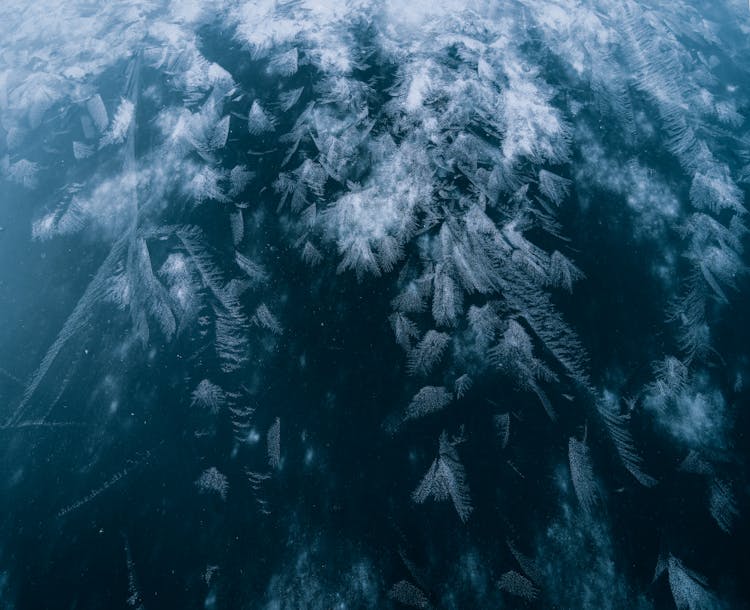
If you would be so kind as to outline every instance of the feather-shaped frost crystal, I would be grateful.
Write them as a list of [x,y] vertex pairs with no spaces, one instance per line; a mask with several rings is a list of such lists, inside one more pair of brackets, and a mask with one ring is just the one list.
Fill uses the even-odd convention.
[[589,448],[583,442],[571,437],[569,441],[569,463],[571,476],[575,493],[584,512],[591,513],[599,499],[597,486],[593,471],[591,456]]
[[440,436],[438,457],[434,460],[428,471],[417,488],[412,494],[412,499],[418,504],[422,504],[429,498],[439,501],[451,500],[459,517],[463,523],[467,521],[473,509],[469,493],[465,472],[455,448],[448,439],[447,435],[444,431]]
[[257,136],[274,130],[275,125],[275,121],[272,116],[268,114],[261,104],[256,99],[252,105],[248,115],[248,129],[251,135]]
[[408,370],[411,375],[427,375],[439,363],[448,344],[450,339],[449,335],[433,330],[429,330],[425,334],[421,341],[413,348],[408,357]]
[[421,388],[412,399],[406,410],[404,418],[407,420],[419,418],[441,410],[453,400],[453,394],[448,391],[445,387],[428,386]]
[[207,409],[213,414],[217,414],[227,403],[227,395],[219,386],[204,378],[198,385],[192,394],[192,405]]
[[281,420],[277,417],[272,425],[269,429],[267,435],[267,453],[269,466],[273,469],[279,469],[281,465]]

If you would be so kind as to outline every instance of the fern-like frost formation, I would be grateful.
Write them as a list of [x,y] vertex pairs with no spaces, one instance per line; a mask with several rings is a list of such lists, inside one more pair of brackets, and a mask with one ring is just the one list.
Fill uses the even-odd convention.
[[675,2],[522,0],[503,2],[324,0],[179,2],[127,0],[95,6],[82,0],[8,0],[0,6],[0,289],[0,446],[0,606],[11,608],[496,608],[740,608],[750,601],[746,572],[748,481],[747,413],[750,385],[747,199],[750,176],[748,4],[733,0]]

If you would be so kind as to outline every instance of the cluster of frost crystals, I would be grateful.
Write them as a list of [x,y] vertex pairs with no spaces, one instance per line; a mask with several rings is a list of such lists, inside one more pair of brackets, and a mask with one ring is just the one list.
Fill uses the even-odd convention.
[[[282,207],[298,220],[295,240],[304,261],[317,265],[335,245],[339,272],[353,272],[359,280],[392,273],[397,293],[391,318],[397,341],[405,350],[410,374],[442,376],[461,359],[492,360],[522,387],[536,394],[548,412],[554,412],[543,385],[565,374],[576,384],[586,388],[585,355],[574,335],[545,294],[559,288],[569,290],[584,276],[572,261],[554,215],[570,191],[570,182],[557,168],[570,159],[572,127],[555,101],[555,91],[520,43],[529,33],[509,18],[500,18],[483,2],[469,11],[447,3],[411,10],[348,2],[332,13],[315,3],[278,6],[269,24],[261,25],[251,9],[232,13],[239,21],[236,36],[275,67],[295,44],[320,77],[309,105],[298,113],[293,129],[281,139],[291,143],[275,185]],[[374,21],[373,53],[356,57],[349,46],[349,61],[333,65],[321,60],[322,44],[330,48],[361,35],[344,18],[353,16]],[[482,348],[466,352],[466,338],[473,308],[482,305],[492,309],[490,326],[482,332]],[[376,90],[362,72],[367,68],[394,74],[385,93]],[[522,356],[517,362],[505,337],[528,335]],[[548,233],[554,248],[539,247],[528,234]],[[251,133],[258,123],[258,109],[250,117]],[[299,20],[298,10],[305,10],[308,21]]]
[[463,523],[468,519],[473,509],[464,468],[459,458],[458,453],[454,446],[455,442],[448,439],[447,435],[444,431],[440,436],[438,457],[434,460],[427,473],[412,494],[412,498],[416,504],[422,504],[429,498],[439,501],[451,500],[460,519]]
[[227,499],[226,498],[229,487],[228,479],[225,475],[218,471],[216,467],[211,467],[201,473],[200,477],[194,482],[202,493],[213,493],[218,495],[223,500]]
[[[247,403],[258,384],[238,377],[250,358],[252,339],[270,351],[282,327],[274,312],[275,299],[261,299],[259,291],[269,277],[254,248],[253,224],[246,228],[247,194],[254,177],[241,155],[230,154],[230,133],[239,129],[239,120],[226,109],[232,98],[244,97],[230,72],[206,57],[198,31],[224,7],[220,0],[198,7],[184,3],[131,1],[94,9],[88,3],[47,1],[34,4],[10,2],[0,7],[0,34],[7,45],[0,59],[0,185],[9,205],[32,200],[29,236],[37,247],[66,240],[64,266],[76,269],[86,280],[25,381],[17,381],[22,390],[3,416],[2,426],[10,430],[75,425],[85,431],[69,457],[86,465],[75,469],[86,474],[93,490],[85,498],[97,498],[112,485],[95,487],[101,477],[100,464],[114,459],[130,464],[134,456],[121,454],[121,445],[133,445],[131,437],[112,441],[110,423],[121,416],[153,426],[150,400],[133,399],[120,409],[122,389],[135,372],[155,364],[177,377],[169,399],[201,408],[189,409],[181,433],[195,441],[198,453],[212,453],[221,426],[231,427],[247,443],[253,410]],[[226,497],[230,479],[216,467],[188,475],[201,491]],[[66,392],[89,383],[97,375],[89,402],[69,409]],[[92,412],[103,396],[112,396],[107,422]],[[210,206],[213,213],[208,222],[193,211]],[[135,434],[129,422],[121,427],[124,436]],[[32,447],[44,442],[40,437],[29,437]]]
[[[689,2],[654,8],[635,1],[569,4],[547,0],[529,0],[515,4],[416,2],[407,7],[346,1],[333,9],[310,2],[280,5],[266,13],[236,10],[237,36],[273,66],[287,65],[289,49],[296,48],[297,70],[308,64],[321,77],[284,141],[291,143],[275,185],[282,209],[298,222],[290,230],[303,260],[317,266],[333,257],[339,273],[353,273],[360,282],[386,274],[393,278],[393,311],[389,319],[409,373],[424,387],[405,391],[406,419],[450,410],[446,387],[468,371],[474,379],[496,372],[535,397],[551,418],[556,420],[562,399],[573,401],[573,415],[585,423],[584,405],[592,405],[599,432],[605,434],[625,469],[646,488],[658,485],[641,455],[641,444],[631,429],[633,420],[654,422],[682,447],[717,455],[724,446],[726,403],[705,363],[712,355],[712,326],[743,272],[744,191],[724,140],[734,128],[741,158],[749,156],[740,103],[733,95],[738,83],[726,83],[721,62],[730,66],[736,49],[722,42],[721,25],[707,19]],[[668,294],[662,306],[676,328],[674,370],[682,368],[689,387],[648,384],[633,400],[600,388],[606,381],[590,378],[586,350],[575,329],[556,308],[557,295],[586,279],[557,215],[574,199],[590,209],[604,192],[632,223],[635,240],[659,251],[650,268]],[[600,499],[588,446],[571,438],[569,462],[580,505],[589,513]],[[437,459],[422,482],[420,498],[447,496],[441,475],[450,460]],[[357,30],[346,21],[354,16],[371,24],[365,53],[358,54]],[[347,46],[339,62],[326,61],[326,50]],[[649,344],[643,351],[643,367],[660,347]],[[718,9],[730,20],[738,9],[729,3]],[[386,89],[373,86],[373,71],[389,83]],[[707,55],[710,44],[723,50],[721,57]],[[463,383],[455,391],[460,401],[466,391]],[[692,51],[685,41],[690,39],[702,50]],[[669,162],[675,168],[670,176],[662,168]]]
[[644,408],[653,413],[658,423],[662,426],[674,437],[690,449],[698,449],[717,456],[725,450],[727,441],[726,437],[728,425],[725,400],[720,390],[712,386],[707,375],[703,373],[689,375],[686,367],[673,357],[667,357],[664,362],[656,364],[656,380],[647,386],[643,402]]
[[[620,606],[641,607],[617,579],[597,460],[604,439],[628,476],[648,489],[657,486],[635,430],[643,423],[668,450],[688,454],[681,471],[699,475],[707,491],[707,509],[720,529],[729,533],[739,514],[724,464],[731,460],[730,400],[717,384],[724,366],[714,347],[717,324],[744,275],[745,202],[750,160],[741,86],[747,63],[747,18],[739,2],[719,2],[710,12],[682,0],[658,6],[633,0],[488,2],[344,0],[161,2],[135,0],[92,9],[89,2],[48,0],[35,3],[9,2],[0,7],[0,185],[14,198],[37,193],[29,231],[36,248],[57,239],[88,255],[91,242],[104,250],[92,275],[2,423],[10,431],[60,424],[65,387],[85,370],[83,346],[100,345],[93,373],[100,373],[113,362],[179,362],[187,382],[182,400],[199,423],[191,437],[204,450],[225,428],[233,431],[231,459],[244,459],[262,436],[252,424],[265,348],[269,353],[294,333],[283,316],[284,297],[260,245],[271,240],[267,252],[295,252],[311,270],[310,283],[332,271],[383,287],[392,306],[387,316],[403,356],[403,402],[393,409],[416,426],[453,417],[496,422],[503,467],[526,482],[513,451],[539,452],[538,446],[513,447],[514,438],[524,438],[526,402],[543,407],[561,442],[544,445],[567,465],[561,515],[538,541],[538,569],[512,551],[518,565],[505,566],[496,582],[502,594],[578,607],[603,607],[608,593]],[[634,372],[657,360],[652,377],[626,392],[611,371],[591,373],[576,307],[566,300],[586,278],[586,241],[569,241],[567,220],[610,205],[632,233],[617,248],[633,260],[632,241],[658,251],[658,260],[645,262],[661,284],[674,338],[644,336]],[[442,433],[435,448],[411,454],[423,477],[411,497],[416,504],[450,499],[463,525],[475,510],[467,489],[473,466]],[[269,606],[348,603],[376,606],[370,567],[362,563],[337,586],[350,592],[328,596],[304,553],[268,586]],[[244,469],[261,514],[271,512],[260,490],[288,473],[295,435],[285,422],[283,460],[279,416],[267,429],[262,470]],[[670,553],[662,562],[677,607],[716,606],[706,581]],[[427,580],[407,565],[411,577],[392,586],[390,598],[419,608],[432,605]],[[197,487],[225,497],[229,479],[214,466],[198,476]],[[566,593],[560,565],[593,572],[587,583]],[[240,56],[223,65],[209,58],[210,32]],[[502,389],[479,408],[472,399],[488,386]],[[89,455],[99,455],[101,439],[92,433]],[[679,472],[660,472],[670,485]],[[569,424],[585,428],[582,442]],[[95,336],[104,319],[110,332]],[[310,448],[304,463],[316,463]]]

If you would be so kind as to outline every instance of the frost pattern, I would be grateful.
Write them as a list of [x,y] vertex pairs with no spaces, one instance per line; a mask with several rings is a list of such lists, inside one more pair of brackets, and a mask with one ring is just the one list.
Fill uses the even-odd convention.
[[100,148],[114,144],[119,144],[123,142],[134,120],[135,106],[129,99],[122,99],[113,118],[108,130],[101,139],[99,145]]
[[569,441],[569,458],[570,472],[575,492],[582,509],[587,513],[591,513],[599,501],[596,481],[594,475],[590,452],[589,448],[583,442],[571,437]]
[[419,418],[441,410],[447,406],[453,399],[453,395],[444,387],[426,386],[420,390],[412,399],[406,410],[404,419],[409,420]]
[[408,369],[411,375],[426,375],[439,363],[448,344],[450,339],[448,335],[434,330],[431,330],[426,332],[422,339],[409,354],[408,361]]
[[533,601],[538,597],[539,591],[529,579],[515,571],[509,571],[500,576],[498,583],[500,589],[512,595],[523,598],[528,601]]
[[558,205],[564,200],[568,193],[572,181],[544,169],[539,171],[539,188],[541,193],[556,205]]
[[151,453],[148,451],[134,459],[125,467],[117,472],[99,486],[91,490],[88,494],[74,502],[60,509],[57,514],[58,517],[63,517],[91,502],[132,473],[136,469],[151,457]]
[[271,116],[269,116],[260,103],[256,99],[253,103],[250,109],[248,117],[248,129],[251,134],[256,136],[271,131],[273,131],[275,122]]
[[455,394],[458,399],[462,398],[471,388],[473,384],[471,377],[467,374],[464,374],[457,378],[454,384]]
[[630,416],[626,413],[620,413],[617,403],[617,398],[606,391],[603,398],[597,402],[597,408],[612,439],[619,456],[626,468],[643,486],[650,487],[656,485],[657,480],[643,472],[642,459],[635,446],[634,441],[628,427]]
[[727,533],[730,533],[734,522],[739,515],[739,512],[733,492],[726,482],[719,480],[713,480],[710,486],[710,494],[709,505],[711,515],[722,530]]
[[467,521],[473,509],[466,480],[464,469],[459,460],[458,454],[454,446],[448,439],[447,435],[444,431],[440,436],[438,457],[434,460],[430,468],[420,484],[412,494],[412,499],[418,504],[422,504],[430,497],[437,501],[444,501],[450,498],[462,522]]
[[223,500],[227,499],[226,498],[229,487],[228,479],[225,475],[218,471],[217,467],[212,467],[202,472],[198,479],[195,482],[201,493],[210,493],[218,495]]
[[550,418],[555,419],[556,415],[550,402],[545,393],[539,384],[540,380],[553,380],[557,377],[546,365],[533,355],[533,347],[530,336],[518,322],[511,319],[499,343],[490,350],[490,356],[497,367],[503,370],[513,377],[521,387],[531,390],[536,394]]
[[278,335],[282,334],[283,330],[275,315],[273,314],[265,303],[260,303],[251,319],[252,323],[260,327],[270,331]]
[[281,465],[281,423],[280,418],[277,417],[267,432],[267,449],[268,463],[271,468],[275,470],[279,469]]
[[202,245],[202,233],[198,228],[178,229],[175,234],[183,246],[195,268],[201,285],[205,288],[211,298],[211,306],[216,318],[215,324],[216,350],[223,363],[222,368],[226,373],[239,369],[247,358],[247,341],[244,331],[246,319],[237,295],[228,290],[223,277]]
[[497,434],[500,440],[501,448],[505,449],[508,444],[510,436],[510,413],[504,413],[493,416],[493,420]]
[[203,379],[192,393],[192,405],[207,409],[213,414],[217,414],[227,403],[227,397],[225,392],[218,386],[207,379]]
[[391,599],[409,607],[425,610],[433,608],[426,595],[418,587],[407,581],[403,580],[393,585],[388,594]]
[[143,610],[144,608],[143,600],[138,586],[138,582],[135,571],[135,565],[132,556],[130,545],[128,540],[126,537],[124,543],[126,558],[126,565],[128,573],[128,596],[126,601],[129,606],[138,610]]
[[262,266],[254,262],[249,258],[239,252],[235,252],[235,260],[240,268],[248,277],[253,284],[261,285],[267,282],[268,278],[268,274]]
[[714,595],[708,588],[706,580],[700,575],[687,568],[678,558],[670,555],[667,561],[667,569],[670,588],[677,610],[717,609],[722,607]]
[[[102,358],[101,369],[124,356],[177,356],[192,364],[214,349],[222,364],[197,385],[186,384],[192,404],[228,417],[241,452],[258,440],[249,398],[261,385],[254,372],[262,349],[271,349],[287,326],[282,298],[258,293],[276,285],[262,260],[258,228],[275,205],[284,244],[323,276],[330,266],[365,283],[378,275],[392,298],[391,326],[413,376],[431,378],[407,408],[407,414],[439,413],[453,396],[471,399],[489,377],[506,376],[520,390],[533,393],[553,420],[563,397],[575,418],[588,406],[628,471],[646,488],[655,485],[640,454],[639,424],[653,422],[689,455],[681,469],[703,477],[711,516],[725,532],[738,517],[732,483],[721,468],[733,445],[728,437],[730,400],[715,382],[723,365],[713,346],[715,323],[741,283],[746,232],[745,190],[747,155],[743,99],[725,77],[742,64],[745,50],[727,42],[715,16],[689,4],[523,2],[516,5],[352,2],[339,5],[303,0],[299,2],[173,4],[121,3],[94,12],[74,1],[56,12],[55,2],[0,8],[5,52],[0,72],[3,147],[0,176],[10,190],[33,189],[61,166],[57,143],[75,156],[60,188],[43,193],[31,227],[35,244],[59,236],[96,241],[106,254],[9,413],[3,429],[49,431],[75,422],[50,421],[73,374],[86,369],[79,354],[104,316],[112,320],[120,343]],[[654,366],[654,379],[622,409],[619,390],[601,390],[601,378],[591,380],[583,343],[555,305],[584,278],[558,215],[593,185],[621,198],[639,240],[665,244],[657,274],[667,296],[677,345]],[[209,24],[241,47],[244,60],[274,87],[242,82],[202,54],[202,29]],[[714,606],[699,577],[669,556],[669,576],[677,607]],[[595,496],[590,450],[573,438],[568,445],[572,485],[585,512]],[[439,456],[430,470],[434,497],[455,496],[448,477],[466,483],[454,446],[441,439]],[[141,101],[157,108],[153,137],[141,140]],[[655,175],[645,150],[675,162],[669,178]],[[253,150],[233,150],[237,120],[247,125]],[[737,6],[719,3],[715,9],[739,32]],[[503,449],[509,440],[510,413],[494,418]],[[115,74],[124,78],[122,95],[106,93],[101,84]],[[275,183],[261,186],[253,169],[263,168]],[[165,222],[200,222],[210,216],[212,229]],[[250,485],[259,485],[264,476],[251,469]],[[367,24],[365,45],[353,24]],[[523,433],[523,412],[513,412]],[[107,42],[81,46],[81,39]]]

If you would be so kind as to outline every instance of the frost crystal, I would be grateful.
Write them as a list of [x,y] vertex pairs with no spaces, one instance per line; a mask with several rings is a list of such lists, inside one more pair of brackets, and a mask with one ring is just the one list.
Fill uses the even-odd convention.
[[407,408],[404,418],[406,420],[419,418],[441,410],[453,400],[453,394],[447,391],[445,387],[426,386],[420,390],[413,398]]
[[203,472],[195,482],[201,493],[214,493],[220,496],[222,500],[226,499],[229,486],[227,477],[216,469],[215,467],[211,467]]
[[213,414],[217,414],[220,410],[227,402],[227,398],[226,394],[220,387],[205,378],[198,385],[192,394],[192,405],[207,409]]
[[280,445],[281,431],[281,425],[280,418],[277,417],[272,425],[269,429],[267,435],[267,453],[269,466],[273,469],[279,469],[281,464],[281,449]]
[[539,591],[529,579],[515,571],[510,571],[503,574],[498,581],[498,585],[500,589],[512,595],[517,596],[529,601],[535,600],[539,596]]
[[257,100],[253,102],[253,103],[249,112],[248,119],[248,129],[251,135],[260,135],[267,132],[273,131],[274,127],[274,121],[263,108]]
[[412,350],[409,354],[408,363],[408,369],[411,375],[426,375],[438,364],[448,344],[450,339],[449,335],[433,330],[426,332],[423,338]]
[[589,448],[583,443],[574,438],[570,438],[569,443],[569,459],[570,471],[574,489],[577,497],[582,508],[586,513],[590,513],[598,501],[598,494],[596,482],[594,477]]
[[435,501],[443,501],[451,499],[461,521],[466,522],[473,511],[464,469],[459,459],[456,449],[447,438],[447,434],[443,432],[440,437],[439,444],[439,455],[433,462],[426,475],[411,496],[415,503],[422,504],[431,496]]

